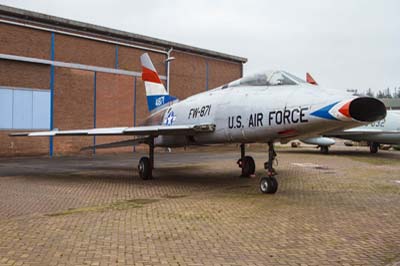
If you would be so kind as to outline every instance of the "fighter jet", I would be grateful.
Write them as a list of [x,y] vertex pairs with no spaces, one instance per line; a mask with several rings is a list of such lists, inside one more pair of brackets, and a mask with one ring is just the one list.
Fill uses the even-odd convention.
[[400,111],[392,110],[388,110],[385,118],[381,120],[365,125],[341,131],[328,132],[319,137],[315,137],[301,140],[302,142],[319,146],[322,153],[328,153],[330,146],[335,144],[335,140],[330,138],[332,137],[356,141],[366,141],[370,148],[370,153],[377,153],[381,144],[388,144],[393,145],[400,144]]
[[260,179],[259,186],[262,193],[274,193],[278,190],[277,174],[273,166],[276,156],[274,142],[285,143],[293,139],[321,135],[325,132],[337,131],[383,119],[386,115],[385,105],[377,99],[368,97],[355,97],[349,94],[322,88],[317,90],[309,83],[285,71],[268,71],[239,79],[214,89],[197,94],[180,101],[176,97],[170,96],[161,81],[148,54],[143,54],[141,58],[142,68],[142,79],[145,85],[148,107],[151,114],[140,127],[98,128],[71,130],[17,133],[12,136],[98,136],[109,135],[124,136],[128,135],[138,137],[128,140],[95,146],[99,148],[118,147],[143,143],[149,145],[149,156],[142,157],[139,162],[138,171],[142,179],[151,179],[154,166],[154,147],[178,147],[182,146],[227,143],[239,143],[241,154],[238,164],[242,171],[242,176],[249,176],[255,174],[255,163],[253,158],[245,153],[245,143],[268,143],[267,162],[263,165],[267,171],[266,176]]

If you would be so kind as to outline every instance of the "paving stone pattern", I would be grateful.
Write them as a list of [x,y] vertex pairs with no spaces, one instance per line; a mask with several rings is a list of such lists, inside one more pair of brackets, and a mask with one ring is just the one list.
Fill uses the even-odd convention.
[[366,149],[352,150],[333,150],[330,155],[321,155],[313,149],[298,149],[282,149],[278,151],[279,190],[276,195],[264,195],[259,192],[257,179],[265,173],[261,167],[267,155],[259,151],[249,152],[255,158],[257,166],[257,178],[240,178],[236,162],[239,151],[186,152],[156,153],[155,180],[143,181],[137,177],[136,163],[142,154],[102,155],[94,158],[84,157],[0,159],[0,265],[232,265],[397,265],[400,260],[400,186],[400,152],[382,152],[371,156]]

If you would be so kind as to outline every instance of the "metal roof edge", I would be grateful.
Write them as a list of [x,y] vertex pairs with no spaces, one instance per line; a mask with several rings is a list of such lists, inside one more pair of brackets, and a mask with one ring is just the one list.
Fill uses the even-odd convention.
[[183,44],[164,40],[143,35],[128,32],[78,21],[63,18],[18,8],[2,5],[0,5],[0,15],[7,15],[19,19],[27,20],[39,23],[43,23],[57,27],[63,27],[75,30],[103,35],[109,37],[114,37],[127,40],[128,41],[134,41],[162,47],[166,49],[175,48],[173,49],[206,55],[236,62],[245,63],[247,62],[247,58],[227,54]]

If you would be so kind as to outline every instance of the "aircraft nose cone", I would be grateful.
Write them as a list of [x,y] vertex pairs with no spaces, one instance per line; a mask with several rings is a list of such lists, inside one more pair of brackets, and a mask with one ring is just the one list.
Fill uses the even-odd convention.
[[339,110],[340,113],[347,117],[363,122],[371,122],[375,121],[380,120],[386,117],[386,107],[383,102],[377,99],[370,97],[359,97],[343,105]]

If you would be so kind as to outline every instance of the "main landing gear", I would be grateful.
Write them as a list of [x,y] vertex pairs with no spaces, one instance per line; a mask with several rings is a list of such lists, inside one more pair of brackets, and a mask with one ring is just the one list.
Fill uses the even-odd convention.
[[276,157],[276,153],[274,149],[274,145],[273,142],[269,142],[268,145],[268,160],[264,165],[264,166],[267,171],[267,176],[260,179],[260,190],[262,193],[269,194],[275,194],[278,188],[278,183],[275,177],[277,173],[275,171],[273,167],[273,163]]
[[378,152],[380,144],[379,146],[379,143],[373,142],[372,142],[369,144],[370,148],[370,153],[373,153],[374,154]]
[[143,157],[139,160],[138,169],[140,178],[144,179],[142,180],[147,180],[152,178],[152,172],[154,168],[154,137],[150,137],[148,141],[149,149],[149,157]]
[[323,154],[328,154],[329,152],[329,146],[320,146],[320,152]]
[[246,156],[245,153],[245,144],[242,143],[240,146],[241,152],[241,157],[237,162],[238,166],[242,169],[241,177],[249,177],[255,173],[255,163],[254,159],[250,156]]
[[[262,193],[271,194],[275,194],[278,188],[278,183],[275,177],[277,174],[273,167],[273,163],[276,158],[276,154],[273,142],[268,142],[268,161],[264,164],[264,168],[267,170],[267,176],[260,179],[260,189]],[[148,139],[147,143],[149,146],[149,157],[142,157],[139,161],[138,167],[139,175],[143,180],[147,180],[152,178],[152,172],[154,168],[154,136]],[[242,168],[242,176],[247,177],[255,173],[255,164],[254,159],[250,156],[245,156],[245,145],[241,143],[241,158],[237,161],[238,165]]]

